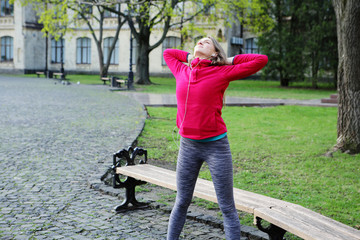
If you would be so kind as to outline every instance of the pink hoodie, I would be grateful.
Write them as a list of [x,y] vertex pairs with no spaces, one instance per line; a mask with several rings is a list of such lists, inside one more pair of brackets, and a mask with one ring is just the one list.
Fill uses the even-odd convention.
[[163,54],[165,61],[176,79],[177,113],[177,127],[180,129],[179,134],[183,137],[198,140],[214,137],[227,132],[226,126],[221,116],[223,104],[223,95],[230,81],[236,80],[247,77],[257,72],[267,64],[268,60],[267,55],[253,54],[243,54],[235,56],[233,60],[233,65],[217,66],[211,66],[210,60],[196,58],[191,62],[192,70],[190,82],[189,79],[191,68],[182,62],[187,62],[188,52],[175,49],[166,49]]

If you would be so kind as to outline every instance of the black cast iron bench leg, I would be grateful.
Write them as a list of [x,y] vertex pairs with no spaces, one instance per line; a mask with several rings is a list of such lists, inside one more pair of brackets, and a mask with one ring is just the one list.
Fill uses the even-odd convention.
[[[133,209],[143,208],[148,207],[149,203],[144,203],[137,201],[135,194],[135,190],[136,186],[146,184],[145,181],[138,180],[131,177],[127,177],[125,181],[121,181],[119,174],[116,173],[116,168],[121,166],[121,160],[125,160],[127,166],[135,165],[135,157],[144,155],[145,159],[139,161],[139,164],[146,164],[147,160],[147,151],[143,149],[139,148],[135,148],[129,147],[128,150],[124,149],[118,152],[113,154],[113,164],[112,168],[114,176],[113,181],[113,188],[125,188],[126,193],[124,201],[120,205],[115,207],[114,210],[117,212],[122,212],[126,210]],[[129,206],[131,203],[132,207]]]
[[259,229],[260,230],[268,234],[269,236],[269,240],[283,240],[286,232],[287,231],[275,225],[271,224],[267,227],[266,228],[262,226],[261,221],[263,220],[259,217],[256,217],[256,225]]
[[[117,213],[122,212],[126,210],[133,209],[144,208],[148,206],[149,205],[148,203],[144,203],[137,201],[135,194],[135,189],[137,185],[141,185],[146,183],[147,182],[140,181],[135,179],[131,177],[128,177],[126,181],[124,182],[126,191],[125,198],[124,200],[120,205],[115,207],[114,209]],[[131,208],[129,205],[130,203],[132,206]]]

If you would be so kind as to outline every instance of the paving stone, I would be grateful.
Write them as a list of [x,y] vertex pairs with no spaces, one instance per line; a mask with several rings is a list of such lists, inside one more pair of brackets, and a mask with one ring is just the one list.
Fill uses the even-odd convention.
[[[51,79],[0,76],[0,169],[0,239],[154,239],[166,239],[167,223],[170,212],[151,208],[116,215],[111,209],[122,202],[117,196],[122,196],[123,190],[113,190],[113,195],[107,195],[89,188],[88,182],[97,183],[100,177],[112,163],[112,154],[119,149],[126,148],[136,139],[142,129],[146,116],[141,104],[126,96],[109,91],[107,86],[63,85],[57,84]],[[203,239],[210,236],[214,239],[223,239],[224,235],[221,229],[189,219],[185,227],[182,239]],[[193,214],[193,219],[201,216]]]

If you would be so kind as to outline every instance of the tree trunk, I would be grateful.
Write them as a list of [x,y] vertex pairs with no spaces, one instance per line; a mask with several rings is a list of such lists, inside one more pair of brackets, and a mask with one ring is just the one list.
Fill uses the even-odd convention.
[[284,59],[283,52],[283,42],[282,33],[283,35],[282,24],[282,2],[281,0],[277,0],[276,3],[276,7],[277,7],[276,11],[278,26],[277,32],[279,41],[278,48],[279,46],[278,52],[279,50],[279,70],[280,80],[280,84],[282,87],[286,87],[290,84],[289,83],[288,79],[285,78],[283,72],[284,71],[283,64],[283,57]]
[[317,89],[318,89],[318,78],[319,64],[318,51],[316,50],[315,49],[312,55],[312,69],[311,67],[312,73],[312,88]]
[[289,85],[289,81],[291,81],[287,78],[282,77],[280,80],[280,85],[283,87],[288,87]]
[[143,42],[143,44],[140,44],[138,49],[139,51],[136,67],[136,83],[138,84],[147,85],[151,84],[149,73],[149,44],[148,42],[146,43]]
[[[136,66],[136,82],[137,84],[146,85],[150,85],[151,83],[149,75],[149,61],[150,45],[151,25],[149,24],[149,20],[150,19],[146,18],[138,21],[139,25],[139,33],[134,35],[137,36],[138,48],[138,54]],[[144,12],[140,13],[144,16],[149,16],[149,8],[144,7],[143,10]]]
[[102,46],[102,41],[98,41],[97,43],[96,41],[96,44],[98,52],[99,64],[99,68],[100,78],[105,76],[107,75],[107,71],[104,72],[104,66],[103,53],[102,48],[101,44]]
[[337,142],[336,149],[353,154],[360,153],[360,66],[360,0],[333,0],[337,21],[338,51],[339,55],[338,78],[338,93],[339,105],[338,114],[337,133],[338,137]]

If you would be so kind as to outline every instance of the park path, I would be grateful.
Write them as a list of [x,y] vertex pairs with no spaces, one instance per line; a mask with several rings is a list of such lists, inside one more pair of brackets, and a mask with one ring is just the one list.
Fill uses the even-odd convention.
[[[126,147],[131,144],[141,131],[146,117],[142,105],[130,98],[110,91],[105,86],[63,85],[50,79],[38,78],[0,76],[0,239],[165,239],[168,213],[151,208],[139,211],[131,211],[121,214],[116,214],[111,210],[121,201],[116,197],[88,188],[88,178],[99,178],[104,172],[104,166],[111,164],[113,152]],[[224,235],[221,229],[189,220],[182,237],[184,239],[205,239],[222,239]]]

